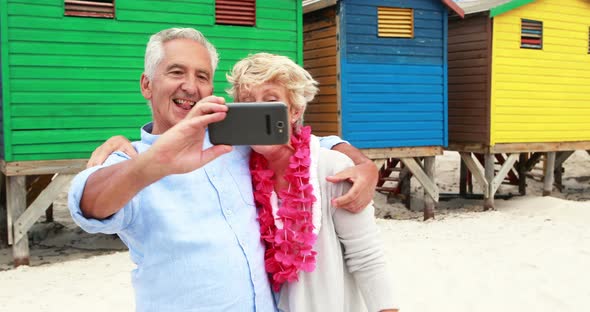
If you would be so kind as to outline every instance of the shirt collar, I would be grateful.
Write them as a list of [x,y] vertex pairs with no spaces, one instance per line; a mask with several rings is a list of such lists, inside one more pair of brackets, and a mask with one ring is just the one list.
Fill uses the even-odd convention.
[[146,124],[141,128],[141,141],[146,144],[151,145],[158,139],[160,135],[154,135],[151,133],[153,130],[153,122],[150,122]]

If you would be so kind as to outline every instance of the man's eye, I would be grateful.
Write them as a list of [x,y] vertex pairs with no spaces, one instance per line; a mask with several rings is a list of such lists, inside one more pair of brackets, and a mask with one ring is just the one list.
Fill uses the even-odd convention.
[[177,71],[172,71],[171,74],[174,75],[182,75],[183,73],[182,71],[176,70]]

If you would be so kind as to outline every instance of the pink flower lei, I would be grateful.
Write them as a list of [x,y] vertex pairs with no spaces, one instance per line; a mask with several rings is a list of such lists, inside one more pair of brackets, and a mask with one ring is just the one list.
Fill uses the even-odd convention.
[[310,174],[310,147],[311,127],[302,127],[300,132],[291,136],[291,143],[295,151],[289,160],[289,164],[284,176],[289,185],[286,190],[281,190],[278,195],[282,202],[277,213],[277,219],[283,222],[283,229],[277,228],[272,210],[271,199],[271,194],[274,189],[274,172],[268,169],[268,161],[261,155],[253,151],[250,160],[250,169],[253,183],[254,197],[258,211],[258,219],[260,224],[261,238],[265,243],[266,248],[265,257],[265,266],[271,280],[273,290],[278,292],[283,283],[297,281],[299,271],[311,272],[315,269],[316,257],[316,252],[312,249],[317,237],[313,232],[314,228],[312,221],[312,207],[316,199],[314,195],[312,186],[309,182]]

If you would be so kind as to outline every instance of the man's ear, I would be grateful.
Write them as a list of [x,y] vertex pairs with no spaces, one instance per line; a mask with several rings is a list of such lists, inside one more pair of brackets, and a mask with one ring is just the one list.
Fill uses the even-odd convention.
[[144,98],[148,100],[151,100],[152,96],[152,87],[151,82],[147,76],[143,73],[140,80],[140,84],[141,92]]

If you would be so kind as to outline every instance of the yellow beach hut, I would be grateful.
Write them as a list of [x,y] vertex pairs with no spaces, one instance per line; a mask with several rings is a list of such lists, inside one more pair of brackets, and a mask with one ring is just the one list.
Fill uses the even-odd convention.
[[[461,152],[462,158],[476,180],[484,186],[485,208],[493,207],[493,195],[506,176],[513,173],[513,167],[518,170],[521,187],[524,186],[524,173],[543,153],[547,153],[544,194],[549,194],[553,183],[553,171],[575,150],[590,150],[590,0],[487,0],[460,2],[466,18],[450,18],[449,28],[449,149]],[[485,173],[478,169],[473,153],[483,155]],[[496,160],[500,160],[501,168],[494,170]],[[533,153],[530,159],[525,158],[526,153]]]

